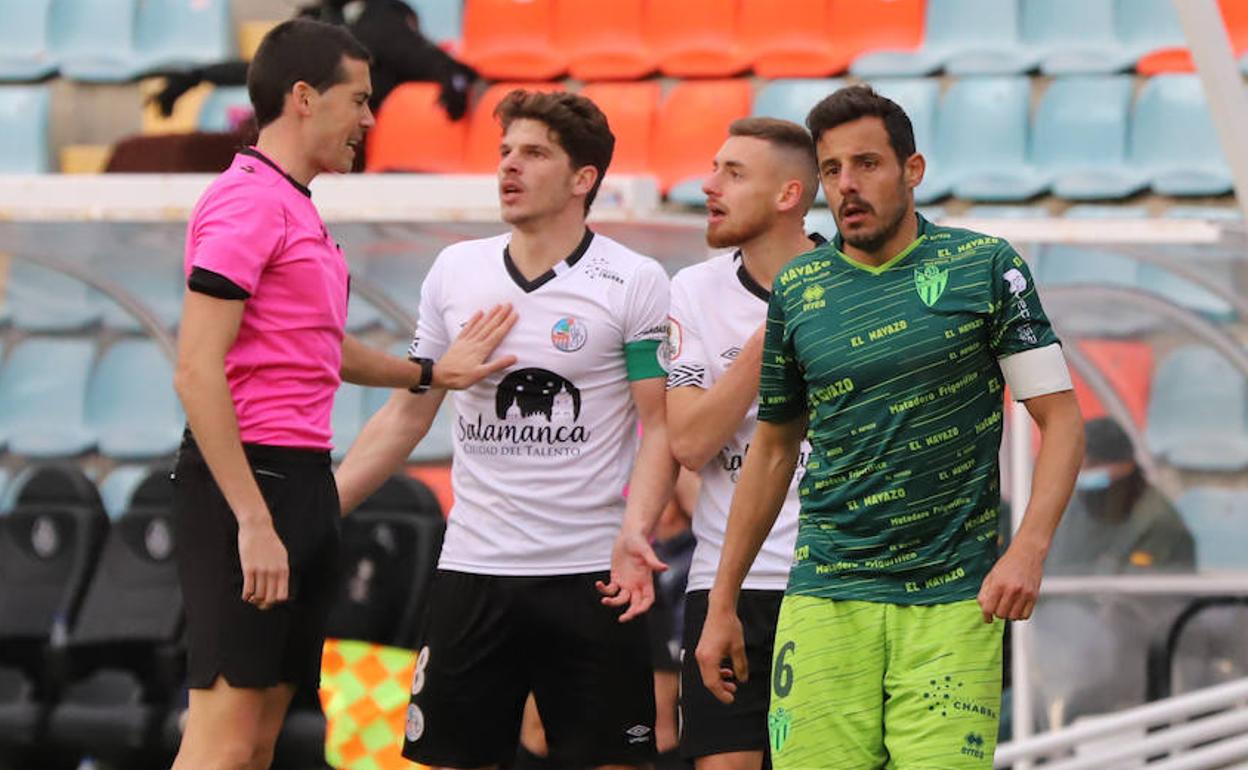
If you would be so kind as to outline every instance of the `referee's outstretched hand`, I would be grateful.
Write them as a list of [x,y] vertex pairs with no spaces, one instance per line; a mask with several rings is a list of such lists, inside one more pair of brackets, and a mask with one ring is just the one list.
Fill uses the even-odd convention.
[[748,659],[746,655],[743,628],[735,611],[717,611],[709,607],[695,652],[695,656],[704,685],[716,699],[728,705],[734,701],[738,682],[747,682],[749,674]]
[[621,533],[613,546],[610,583],[596,582],[595,587],[603,597],[602,604],[612,607],[628,607],[619,617],[619,622],[627,622],[647,611],[654,603],[655,594],[652,576],[654,572],[663,572],[669,568],[659,559],[642,533]]
[[242,599],[262,610],[268,609],[274,605],[286,601],[289,596],[289,566],[287,550],[273,527],[272,520],[240,524],[238,542],[240,560],[243,576]]
[[432,387],[455,390],[468,388],[486,377],[516,363],[515,355],[502,356],[491,361],[487,360],[515,324],[519,316],[509,303],[495,306],[487,312],[477,311],[468,321],[442,357],[434,364]]

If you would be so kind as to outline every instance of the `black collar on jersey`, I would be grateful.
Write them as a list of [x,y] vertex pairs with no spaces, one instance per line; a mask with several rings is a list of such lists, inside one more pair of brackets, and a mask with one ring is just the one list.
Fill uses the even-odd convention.
[[298,191],[308,198],[311,198],[311,192],[308,187],[300,183],[288,174],[269,158],[251,146],[240,150],[239,153],[260,160],[277,172],[283,177]]
[[[916,237],[921,236],[929,231],[931,224],[921,214],[916,211],[916,216],[918,223]],[[832,244],[838,252],[844,253],[844,240],[839,230],[834,236]]]
[[516,284],[526,293],[531,293],[553,279],[560,273],[576,264],[585,254],[593,240],[594,234],[590,229],[586,227],[584,235],[577,247],[571,254],[551,269],[531,280],[526,279],[516,265],[509,251],[509,246],[505,246],[503,254],[504,264],[509,275]]
[[[758,283],[749,273],[746,269],[743,261],[741,251],[737,250],[734,255],[734,259],[740,263],[736,272],[739,281],[746,290],[764,302],[770,302],[770,290]],[[812,233],[807,236],[817,248],[826,244],[826,239],[818,233]]]

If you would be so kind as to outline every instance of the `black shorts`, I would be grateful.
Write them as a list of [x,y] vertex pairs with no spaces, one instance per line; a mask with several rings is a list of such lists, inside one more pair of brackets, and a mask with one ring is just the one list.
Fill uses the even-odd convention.
[[645,616],[619,624],[620,610],[604,606],[593,584],[607,573],[538,577],[487,576],[439,570],[434,578],[422,631],[402,755],[425,765],[468,768],[499,764],[515,755],[524,702],[530,690],[534,694],[552,760],[582,766],[647,763],[653,760],[655,704]]
[[749,670],[748,681],[739,684],[733,704],[721,704],[705,687],[694,655],[707,613],[708,590],[689,591],[686,601],[681,680],[681,723],[680,750],[683,757],[690,760],[709,755],[742,751],[765,751],[764,767],[769,767],[766,757],[768,746],[767,714],[769,701],[771,664],[777,622],[783,591],[745,590],[741,592],[737,607],[738,615],[743,626]]
[[276,531],[287,550],[290,567],[289,601],[263,611],[242,599],[243,578],[239,559],[237,522],[193,440],[187,439],[180,450],[174,473],[173,509],[175,521],[176,559],[186,613],[188,656],[188,683],[191,688],[211,688],[219,675],[235,688],[267,688],[284,682],[314,691],[318,684],[326,622],[337,585],[340,542],[340,508],[328,452],[244,444],[245,453],[271,514]]

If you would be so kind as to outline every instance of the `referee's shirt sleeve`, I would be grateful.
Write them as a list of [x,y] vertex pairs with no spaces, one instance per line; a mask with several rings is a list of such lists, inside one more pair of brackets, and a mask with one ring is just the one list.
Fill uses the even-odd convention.
[[444,265],[448,259],[445,250],[436,259],[421,286],[417,323],[408,352],[409,359],[424,358],[436,360],[442,356],[450,345],[451,339],[447,329],[444,315],[443,282]]
[[[255,294],[265,268],[282,249],[286,238],[286,217],[280,202],[247,194],[246,188],[223,189],[205,200],[192,226],[188,247],[191,251],[188,267],[188,288],[227,298],[245,298]],[[221,293],[220,288],[232,285],[239,291]]]
[[689,275],[683,272],[672,278],[669,317],[668,348],[670,357],[670,366],[666,385],[668,389],[690,386],[704,389],[709,387],[708,376],[708,362],[699,324],[696,303],[689,290]]
[[758,419],[773,423],[784,423],[799,417],[806,408],[806,384],[796,357],[786,312],[785,288],[777,281],[773,286],[768,305],[760,381]]

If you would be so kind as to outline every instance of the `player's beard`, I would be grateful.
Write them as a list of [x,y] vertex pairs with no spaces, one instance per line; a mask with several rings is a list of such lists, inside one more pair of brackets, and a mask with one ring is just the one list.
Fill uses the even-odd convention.
[[[879,228],[874,232],[852,235],[844,233],[844,228],[839,228],[839,216],[837,218],[838,229],[841,229],[844,242],[866,253],[874,253],[881,249],[886,243],[896,235],[905,220],[908,210],[905,184],[903,179],[899,184],[897,197],[900,203],[889,219]],[[859,199],[862,204],[870,205],[867,201]]]
[[772,223],[764,216],[759,216],[751,220],[747,219],[737,223],[721,222],[718,227],[713,230],[708,227],[706,234],[706,243],[712,248],[728,248],[737,247],[754,239],[766,232]]

